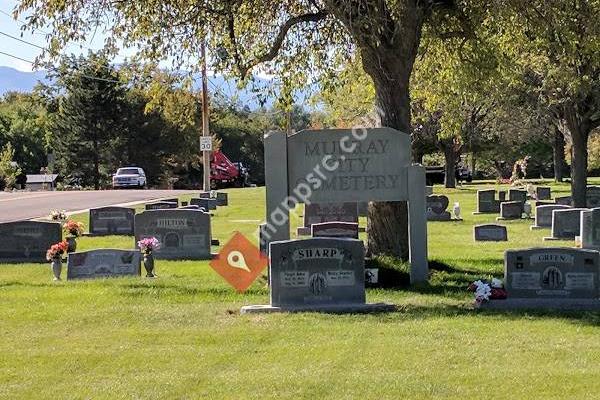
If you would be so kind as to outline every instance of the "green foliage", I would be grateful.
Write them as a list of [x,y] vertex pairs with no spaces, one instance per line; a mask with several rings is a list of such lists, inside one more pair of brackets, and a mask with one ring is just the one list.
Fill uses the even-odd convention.
[[15,152],[11,144],[12,143],[7,143],[0,152],[0,188],[11,189],[15,186],[17,178],[21,173],[21,170],[14,160],[14,156]]

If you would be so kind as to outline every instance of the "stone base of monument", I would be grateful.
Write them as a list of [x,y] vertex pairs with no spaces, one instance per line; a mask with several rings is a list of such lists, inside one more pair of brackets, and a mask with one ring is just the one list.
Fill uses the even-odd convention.
[[492,300],[475,305],[475,308],[480,309],[503,310],[526,310],[524,309],[557,310],[586,311],[592,310],[595,311],[600,310],[600,299],[558,299],[554,298],[550,299],[530,298],[511,298],[503,300]]
[[[311,227],[298,227],[297,230],[297,236],[311,236],[312,232],[311,231]],[[366,229],[363,227],[359,227],[358,230],[359,234],[361,232],[366,232]]]
[[499,221],[503,221],[508,220],[506,221],[515,220],[533,220],[536,218],[530,217],[521,217],[513,218],[497,217],[496,220]]
[[532,225],[531,227],[530,225],[530,230],[549,229],[551,229],[551,227],[542,226]]
[[574,241],[575,239],[576,238],[565,237],[567,238],[557,237],[545,237],[544,236],[543,241]]
[[241,307],[240,314],[263,313],[274,313],[283,312],[287,313],[300,312],[313,312],[338,314],[353,313],[373,313],[392,312],[397,310],[396,305],[389,303],[364,303],[360,304],[338,304],[324,305],[320,304],[291,306],[283,306],[281,307],[269,305],[252,305]]
[[475,215],[494,214],[498,214],[499,212],[500,211],[496,211],[482,212],[477,211],[472,213],[472,214]]
[[220,243],[219,239],[211,239],[211,246],[219,246],[220,244]]

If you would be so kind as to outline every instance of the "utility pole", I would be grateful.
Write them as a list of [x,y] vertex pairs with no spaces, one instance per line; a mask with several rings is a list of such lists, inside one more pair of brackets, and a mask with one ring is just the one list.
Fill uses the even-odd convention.
[[205,145],[204,147],[202,138],[211,137],[209,130],[209,113],[208,84],[206,62],[205,40],[203,40],[201,45],[202,79],[202,136],[200,140],[200,150],[202,151],[203,159],[203,191],[211,191],[210,172],[210,162],[212,146],[212,142],[208,150]]

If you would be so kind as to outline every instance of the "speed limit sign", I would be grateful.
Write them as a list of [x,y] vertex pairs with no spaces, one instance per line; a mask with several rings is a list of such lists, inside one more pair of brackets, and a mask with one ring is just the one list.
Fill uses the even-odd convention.
[[201,137],[200,138],[200,150],[203,151],[212,151],[212,137],[208,136],[203,136]]

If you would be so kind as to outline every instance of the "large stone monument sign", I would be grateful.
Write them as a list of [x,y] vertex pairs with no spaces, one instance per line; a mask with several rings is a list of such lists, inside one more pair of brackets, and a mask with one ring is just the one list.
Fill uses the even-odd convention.
[[362,202],[371,201],[409,201],[409,231],[411,274],[411,282],[425,282],[428,276],[425,198],[425,169],[421,166],[411,164],[411,147],[410,136],[390,128],[376,128],[357,130],[342,129],[322,130],[305,130],[289,136],[283,133],[271,132],[265,136],[265,167],[267,218],[263,237],[267,243],[290,239],[289,212],[298,203]]

